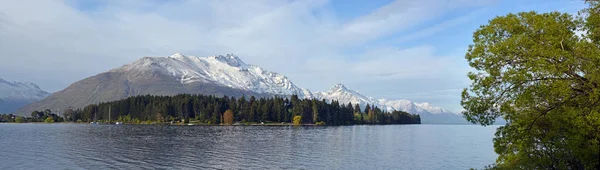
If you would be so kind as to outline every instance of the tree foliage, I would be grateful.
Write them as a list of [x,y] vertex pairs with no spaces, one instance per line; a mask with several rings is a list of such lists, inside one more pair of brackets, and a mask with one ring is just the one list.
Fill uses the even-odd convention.
[[15,120],[16,123],[24,123],[24,121],[23,117],[16,117]]
[[61,122],[65,121],[65,119],[55,113],[53,113],[49,110],[44,111],[46,112],[36,111],[32,112],[30,117],[19,116],[11,114],[0,114],[0,122],[13,122],[17,123],[38,122],[45,122],[45,120],[49,120],[48,121],[52,120],[52,122]]
[[[362,116],[363,114],[357,104],[354,108],[352,103],[341,104],[337,101],[326,102],[325,100],[301,99],[294,95],[290,99],[281,97],[263,98],[258,99],[252,96],[248,99],[244,96],[238,99],[226,96],[222,97],[182,94],[174,96],[154,96],[150,95],[136,96],[120,100],[89,105],[79,109],[67,108],[62,117],[49,110],[32,112],[30,117],[23,117],[23,122],[37,122],[48,121],[61,122],[65,121],[74,122],[104,122],[110,117],[120,122],[135,124],[144,123],[148,124],[174,122],[216,124],[232,124],[236,122],[294,122],[295,116],[300,116],[299,124],[340,125],[367,124],[420,124],[420,116],[400,111],[385,112],[376,107],[371,107],[370,113],[378,121],[363,121]],[[0,115],[0,122],[15,122],[16,115]]]
[[229,109],[228,110],[227,109],[223,115],[224,119],[224,124],[226,124],[230,125],[234,123],[234,120],[233,111]]
[[54,117],[48,117],[43,121],[46,123],[53,123],[56,121],[52,118]]
[[300,125],[302,121],[302,116],[294,116],[293,120],[293,124],[296,125]]
[[[74,109],[69,116],[68,122],[80,120],[89,122],[108,118],[108,109],[112,107],[112,118],[117,117],[121,122],[129,123],[149,121],[160,122],[189,119],[204,123],[211,124],[242,122],[293,122],[294,116],[301,116],[300,124],[314,124],[318,122],[329,125],[347,125],[368,123],[373,124],[420,124],[420,116],[398,111],[390,112],[384,112],[377,108],[373,114],[377,114],[386,119],[376,122],[365,122],[354,118],[353,104],[340,104],[336,101],[326,102],[325,100],[301,99],[294,95],[290,99],[281,97],[263,98],[258,99],[252,96],[248,100],[245,96],[238,99],[231,97],[223,97],[181,94],[174,96],[156,96],[148,95],[131,97],[126,99],[89,105],[81,109]],[[230,110],[232,117],[228,116]]]
[[600,169],[600,20],[598,2],[589,2],[590,7],[584,10],[577,16],[556,12],[547,13],[525,12],[497,17],[480,27],[473,35],[474,44],[469,46],[466,58],[473,69],[467,76],[472,80],[472,85],[463,91],[461,105],[466,109],[463,113],[466,119],[473,123],[478,123],[485,126],[493,124],[495,119],[500,117],[506,119],[508,123],[497,130],[494,142],[495,151],[499,154],[496,164],[499,169]]

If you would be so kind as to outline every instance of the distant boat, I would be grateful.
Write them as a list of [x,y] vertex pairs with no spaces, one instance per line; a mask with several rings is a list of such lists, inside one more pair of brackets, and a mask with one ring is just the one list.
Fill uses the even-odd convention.
[[124,123],[122,122],[115,122],[116,125],[122,125]]
[[188,124],[186,124],[190,126],[194,124],[190,123]]

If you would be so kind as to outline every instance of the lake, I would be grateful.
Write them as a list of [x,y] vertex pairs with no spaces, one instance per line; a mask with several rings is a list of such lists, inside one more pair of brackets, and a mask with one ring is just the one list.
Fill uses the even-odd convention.
[[483,127],[475,125],[432,125],[332,126],[176,126],[140,125],[99,125],[77,124],[0,124],[0,169],[345,169],[457,169],[480,168],[493,163],[497,156],[493,151],[493,134],[498,126]]

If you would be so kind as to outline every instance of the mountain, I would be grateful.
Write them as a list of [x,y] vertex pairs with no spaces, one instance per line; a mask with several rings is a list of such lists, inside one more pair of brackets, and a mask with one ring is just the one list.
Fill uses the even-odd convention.
[[19,109],[18,113],[25,114],[35,110],[52,109],[63,109],[69,107],[80,108],[90,104],[122,99],[133,96],[150,94],[155,95],[174,95],[183,93],[192,94],[200,94],[222,96],[240,96],[244,95],[262,97],[277,95],[286,96],[294,94],[304,98],[312,98],[310,90],[299,88],[285,76],[277,73],[268,71],[258,66],[246,64],[236,56],[232,54],[203,57],[188,56],[177,53],[167,57],[144,57],[134,62],[82,80],[74,83],[65,89],[51,95],[43,100]]
[[157,57],[146,57],[132,64],[113,70],[115,72],[131,72],[133,71],[142,73],[149,72],[157,72],[161,74],[169,75],[176,79],[179,83],[184,85],[188,84],[207,83],[264,94],[283,95],[297,94],[300,97],[311,97],[311,93],[308,90],[300,88],[293,84],[286,76],[273,72],[268,71],[260,67],[253,65],[249,65],[240,60],[238,57],[232,54],[212,56],[205,58],[201,57],[187,56],[177,53],[167,58]]
[[377,101],[358,92],[349,89],[344,85],[340,83],[339,83],[337,84],[336,84],[326,92],[315,92],[314,95],[315,98],[320,100],[324,99],[328,101],[335,100],[339,101],[341,103],[346,104],[350,102],[353,104],[357,104],[357,103],[364,109],[367,103],[372,105],[373,104],[378,103]]
[[398,110],[421,115],[423,124],[429,122],[438,123],[454,122],[455,118],[463,120],[460,116],[442,108],[433,106],[427,103],[416,103],[406,100],[396,100],[376,99],[368,97],[341,84],[337,84],[328,91],[315,93],[297,86],[284,75],[269,71],[257,66],[244,63],[240,58],[232,54],[203,57],[188,56],[177,53],[167,57],[144,57],[136,61],[97,75],[75,82],[65,89],[51,95],[43,100],[26,106],[17,111],[21,114],[26,114],[35,110],[54,109],[63,110],[68,107],[81,108],[90,104],[118,100],[133,96],[150,94],[155,95],[174,95],[183,93],[221,96],[225,95],[238,97],[243,95],[261,97],[298,95],[299,98],[311,98],[331,100],[337,100],[343,103],[359,103],[364,110],[366,104],[374,105],[387,111]]
[[422,121],[424,123],[438,123],[461,124],[467,123],[462,116],[442,108],[434,106],[428,103],[417,103],[407,100],[398,100],[376,99],[364,95],[356,91],[347,88],[345,85],[340,83],[336,84],[326,92],[315,92],[314,97],[320,100],[324,99],[328,101],[335,100],[339,101],[341,103],[348,103],[350,102],[354,104],[358,103],[363,110],[367,104],[376,106],[384,110],[391,111],[396,110],[421,115]]
[[44,98],[49,95],[49,93],[40,89],[38,85],[28,82],[21,82],[11,81],[5,80],[0,78],[0,113],[11,113],[15,111],[19,108],[26,105],[40,100]]

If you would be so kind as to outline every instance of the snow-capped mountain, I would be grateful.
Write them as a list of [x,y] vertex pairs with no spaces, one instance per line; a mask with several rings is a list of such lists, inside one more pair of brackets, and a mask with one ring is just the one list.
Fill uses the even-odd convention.
[[311,98],[312,94],[308,90],[300,88],[295,85],[285,76],[274,72],[268,71],[258,66],[246,64],[236,56],[232,54],[220,55],[205,57],[188,56],[177,53],[167,57],[145,57],[131,64],[112,70],[112,72],[162,72],[163,74],[170,75],[182,84],[205,83],[211,83],[237,89],[250,91],[260,93],[278,95],[290,95],[294,94],[304,98]]
[[49,93],[40,89],[36,84],[28,82],[23,82],[11,81],[5,80],[0,78],[0,113],[8,113],[12,112],[21,107],[27,104],[35,102],[47,97]]
[[[245,63],[235,55],[231,54],[202,57],[188,56],[177,53],[167,57],[144,57],[134,62],[82,80],[74,83],[65,89],[55,93],[41,101],[29,105],[19,110],[18,113],[27,114],[34,110],[53,109],[64,109],[68,107],[80,108],[90,104],[102,102],[118,100],[133,96],[150,94],[155,95],[198,94],[222,96],[240,96],[244,95],[261,97],[298,95],[299,98],[336,100],[342,103],[352,102],[354,104],[358,103],[363,109],[366,104],[374,105],[384,110],[390,111],[397,110],[420,115],[456,115],[439,107],[434,107],[427,103],[416,103],[406,100],[397,100],[375,99],[348,88],[341,84],[337,84],[328,91],[313,93],[306,89],[299,87],[284,75],[266,70],[260,67]],[[429,122],[423,117],[423,122]]]
[[428,112],[434,114],[441,114],[454,113],[450,111],[440,107],[434,106],[433,107],[430,103],[424,102],[422,103],[415,103],[416,106],[423,109]]
[[337,84],[336,84],[326,92],[315,92],[314,95],[315,98],[320,100],[324,99],[328,101],[335,100],[340,101],[338,102],[346,104],[350,102],[353,104],[360,104],[362,109],[363,108],[368,104],[373,104],[378,102],[372,98],[365,96],[364,95],[352,90],[350,90],[344,85],[340,83]]
[[145,57],[126,65],[82,80],[74,83],[65,89],[55,93],[43,100],[19,109],[19,113],[26,114],[32,111],[50,108],[55,109],[63,109],[69,107],[80,108],[90,104],[102,102],[118,100],[133,96],[150,94],[155,95],[198,94],[221,96],[225,95],[239,97],[243,95],[260,97],[297,95],[302,98],[312,98],[312,93],[308,90],[300,88],[290,81],[286,76],[266,70],[260,67],[244,63],[241,59],[232,54],[203,57],[188,56],[177,53],[167,57]]
[[379,107],[384,108],[384,109],[389,111],[396,110],[402,111],[410,113],[416,113],[421,114],[425,112],[429,113],[424,109],[416,105],[418,104],[411,101],[402,99],[403,100],[394,100],[380,99],[376,101],[379,103]]
[[349,89],[344,85],[339,82],[326,92],[318,92],[314,93],[315,98],[320,99],[324,99],[328,101],[335,100],[339,101],[341,103],[346,103],[350,102],[354,104],[358,103],[363,109],[367,104],[376,106],[384,110],[388,111],[392,111],[396,110],[410,113],[423,115],[424,114],[456,114],[440,107],[435,107],[428,103],[417,103],[407,100],[398,100],[376,99],[364,95],[356,91]]

